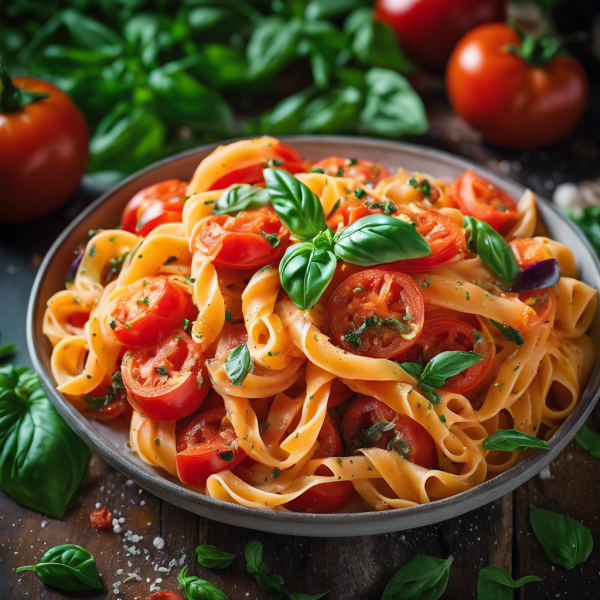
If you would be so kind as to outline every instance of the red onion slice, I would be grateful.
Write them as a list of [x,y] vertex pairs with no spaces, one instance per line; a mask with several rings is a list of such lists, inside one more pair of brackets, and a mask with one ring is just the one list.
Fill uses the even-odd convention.
[[516,292],[549,287],[558,283],[560,276],[560,268],[556,259],[547,259],[538,261],[522,270],[521,275],[517,283],[513,286],[511,291]]

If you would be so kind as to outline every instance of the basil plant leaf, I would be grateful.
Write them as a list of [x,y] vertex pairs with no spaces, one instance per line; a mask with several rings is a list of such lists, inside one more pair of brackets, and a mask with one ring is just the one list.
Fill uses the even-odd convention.
[[596,458],[600,458],[600,435],[593,431],[586,426],[584,426],[576,433],[575,440],[580,447],[592,456]]
[[236,214],[241,211],[254,210],[267,206],[270,202],[270,198],[267,189],[245,184],[231,186],[220,195],[213,207],[213,213],[220,214]]
[[454,559],[450,555],[446,560],[424,555],[419,555],[410,561],[399,570],[390,581],[385,589],[381,600],[437,600],[444,592],[447,586],[450,567]]
[[483,441],[482,447],[487,450],[518,451],[524,451],[531,448],[548,449],[549,447],[545,441],[534,436],[517,430],[512,429],[510,430],[499,430]]
[[519,579],[515,580],[503,569],[493,566],[489,566],[480,570],[478,575],[477,586],[478,600],[512,600],[514,595],[514,589],[521,587],[528,583],[543,581],[538,576],[526,576]]
[[520,346],[524,346],[524,340],[521,333],[516,329],[504,323],[500,323],[490,318],[490,321],[500,332],[506,339]]
[[188,567],[186,564],[178,575],[178,580],[184,591],[186,600],[229,600],[228,596],[220,589],[211,583],[195,576],[187,576]]
[[380,214],[373,214],[364,217],[344,228],[334,237],[334,251],[337,257],[347,262],[363,266],[370,266],[402,260],[421,257],[431,254],[429,246],[413,225],[403,220]]
[[280,220],[289,231],[300,240],[309,241],[316,237],[326,226],[326,220],[324,211],[319,199],[308,187],[292,175],[282,170],[266,168],[263,173],[268,192],[275,210]]
[[21,505],[59,519],[63,518],[70,501],[84,476],[91,453],[87,446],[70,428],[56,410],[42,388],[36,373],[30,369],[8,365],[0,368],[0,487]]
[[410,363],[406,362],[400,364],[403,370],[404,370],[415,379],[419,380],[424,369],[423,365],[416,363]]
[[590,530],[574,519],[549,510],[534,508],[529,513],[530,523],[536,537],[550,560],[568,570],[588,559],[593,547],[593,540]]
[[208,568],[221,569],[230,566],[236,555],[222,551],[212,545],[200,545],[195,550],[199,563],[203,566]]
[[80,591],[92,589],[103,589],[98,577],[98,572],[95,559],[90,552],[79,546],[71,544],[57,546],[47,551],[40,559],[36,565],[24,566],[16,569],[17,573],[24,571],[34,571],[39,579],[46,584],[67,591]]
[[425,367],[420,377],[421,381],[433,388],[438,388],[444,385],[448,378],[458,374],[469,367],[480,362],[484,358],[474,352],[452,351],[447,351],[439,354],[429,361]]
[[336,268],[337,260],[334,254],[329,250],[317,248],[310,242],[292,245],[286,251],[280,263],[280,277],[282,286],[294,304],[301,310],[308,310],[315,305],[327,287],[333,276]]
[[233,386],[241,386],[243,383],[249,371],[254,370],[254,365],[246,343],[245,343],[238,346],[231,351],[224,365],[225,371]]
[[521,272],[511,247],[506,241],[503,236],[487,223],[470,216],[465,216],[463,226],[469,237],[467,244],[468,249],[479,256],[482,261],[498,276],[509,284],[514,284],[520,276]]

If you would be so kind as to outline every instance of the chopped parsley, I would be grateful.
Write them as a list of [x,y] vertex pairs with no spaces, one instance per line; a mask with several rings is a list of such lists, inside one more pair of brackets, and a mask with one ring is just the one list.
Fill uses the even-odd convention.
[[169,256],[165,262],[162,264],[167,265],[177,260],[177,257],[175,256]]
[[170,374],[169,373],[167,369],[164,365],[158,366],[160,367],[155,368],[155,372],[160,375],[164,376],[168,376]]
[[315,167],[310,170],[310,173],[324,174],[324,169],[321,167]]
[[279,246],[280,240],[277,234],[268,234],[262,230],[260,229],[259,228],[258,232],[260,235],[264,237],[267,242],[271,245],[271,247],[275,248]]
[[402,336],[409,334],[412,332],[411,328],[394,317],[389,317],[382,319],[376,315],[375,316],[367,318],[359,328],[355,330],[349,330],[346,334],[341,337],[341,340],[346,342],[352,349],[356,350],[360,345],[362,336],[367,330],[379,328],[383,326],[393,329]]
[[89,255],[90,257],[94,257],[96,254],[96,246],[95,244],[90,248]]
[[143,299],[138,300],[138,304],[144,304],[147,306],[149,306],[149,298],[147,297],[141,298]]
[[272,478],[277,478],[280,474],[282,472],[279,468],[275,467],[272,472],[271,475]]
[[360,188],[356,188],[354,191],[354,194],[356,198],[361,199],[366,196],[366,191]]
[[428,199],[431,194],[431,185],[428,180],[423,178],[419,182],[414,176],[409,179],[407,183],[415,189],[422,192]]

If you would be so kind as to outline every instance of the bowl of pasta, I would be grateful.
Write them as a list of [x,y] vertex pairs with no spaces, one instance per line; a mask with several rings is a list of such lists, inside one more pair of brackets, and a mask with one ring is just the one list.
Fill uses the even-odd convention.
[[42,263],[29,301],[28,348],[50,398],[71,427],[107,462],[157,496],[200,515],[226,523],[279,533],[333,537],[382,533],[427,525],[465,513],[512,491],[550,463],[572,438],[598,400],[600,377],[593,332],[597,331],[596,290],[600,284],[600,263],[585,239],[554,207],[514,181],[447,153],[408,144],[359,138],[301,136],[280,140],[266,136],[204,147],[164,160],[130,177],[89,206],[59,237]]

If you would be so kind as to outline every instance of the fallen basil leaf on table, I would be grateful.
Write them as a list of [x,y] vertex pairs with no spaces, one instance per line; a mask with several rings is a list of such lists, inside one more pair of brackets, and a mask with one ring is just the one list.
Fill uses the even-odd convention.
[[593,431],[584,425],[577,433],[575,437],[575,440],[580,447],[592,456],[596,458],[600,458],[600,434]]
[[478,575],[477,586],[478,600],[512,600],[514,593],[514,589],[518,588],[528,583],[543,581],[538,576],[526,576],[519,579],[515,580],[503,569],[493,566],[489,566],[480,570]]
[[249,371],[253,370],[253,361],[248,350],[247,345],[245,343],[238,346],[231,351],[224,365],[225,371],[233,386],[241,386]]
[[529,512],[529,520],[534,533],[548,557],[552,562],[570,570],[587,559],[593,548],[593,540],[590,530],[574,519],[546,509],[534,508]]
[[31,368],[7,366],[0,368],[0,487],[15,500],[24,506],[55,518],[62,519],[72,497],[84,476],[91,453],[88,447],[70,428],[53,406],[41,386],[37,375]]
[[57,546],[47,551],[40,559],[37,565],[23,566],[16,569],[17,574],[24,571],[34,571],[39,579],[44,583],[65,591],[79,591],[91,589],[103,589],[98,577],[98,572],[95,559],[90,552],[79,546],[71,544]]
[[0,360],[4,359],[9,357],[15,353],[17,349],[17,344],[15,343],[5,343],[7,344],[0,345]]
[[221,590],[213,584],[207,581],[194,576],[187,576],[188,567],[186,564],[178,575],[178,580],[184,591],[186,600],[229,600],[228,596]]
[[195,550],[198,558],[198,562],[203,566],[209,568],[220,569],[228,567],[232,562],[236,555],[222,551],[212,545],[200,545]]
[[531,448],[548,449],[549,447],[545,441],[534,436],[517,430],[512,429],[510,430],[499,430],[484,440],[481,446],[487,450],[518,451],[524,451]]
[[452,554],[446,560],[426,555],[419,555],[407,563],[395,574],[386,587],[381,600],[437,600],[444,592],[448,583],[450,567],[453,561]]
[[241,211],[258,209],[268,205],[271,202],[267,189],[246,184],[232,185],[220,195],[213,207],[213,213],[220,214],[236,214]]

